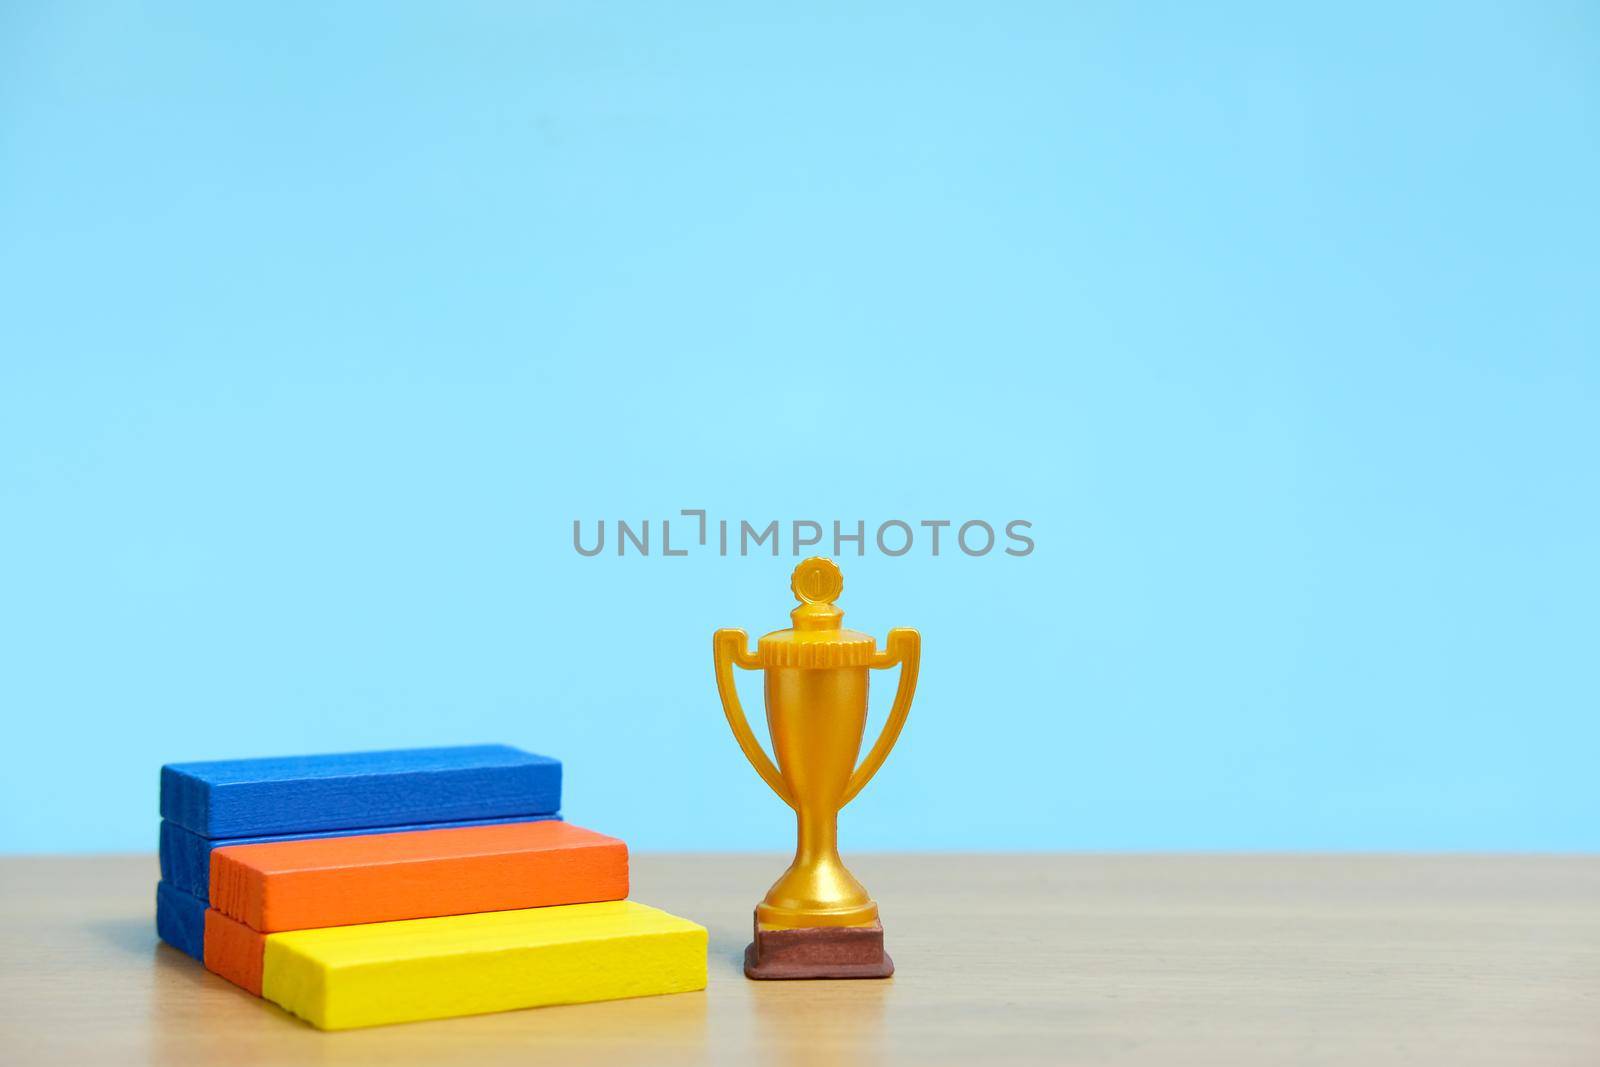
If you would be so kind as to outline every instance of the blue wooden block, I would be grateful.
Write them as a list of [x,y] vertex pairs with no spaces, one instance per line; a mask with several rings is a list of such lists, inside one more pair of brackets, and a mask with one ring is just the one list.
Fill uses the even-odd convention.
[[479,825],[499,824],[530,821],[559,820],[560,814],[541,815],[412,824],[400,826],[215,839],[205,838],[165,819],[161,825],[159,846],[161,878],[175,888],[205,901],[209,900],[210,855],[212,850],[221,846],[314,838],[354,836]]
[[560,761],[501,745],[425,749],[171,764],[161,768],[161,816],[203,837],[214,839],[400,826],[417,823],[485,819],[551,814],[560,810]]
[[168,944],[203,963],[204,959],[203,951],[206,901],[182,891],[164,881],[157,885],[156,922],[158,936]]

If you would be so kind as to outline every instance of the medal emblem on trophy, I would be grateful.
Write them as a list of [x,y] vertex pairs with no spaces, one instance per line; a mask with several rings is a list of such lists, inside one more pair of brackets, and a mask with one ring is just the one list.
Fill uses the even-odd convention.
[[[753,979],[880,978],[893,974],[893,962],[885,951],[877,904],[841,860],[837,844],[837,814],[863,789],[886,760],[906,721],[916,686],[921,638],[915,629],[892,628],[881,651],[871,635],[840,628],[843,611],[833,605],[844,587],[840,569],[829,559],[815,556],[798,564],[790,586],[800,605],[791,612],[792,628],[765,634],[750,653],[745,630],[721,628],[714,636],[715,676],[726,716],[741,749],[762,779],[797,815],[797,845],[794,860],[755,909],[755,935],[745,955],[745,974]],[[882,732],[864,759],[857,765],[867,718],[869,671],[901,666],[898,688]],[[764,671],[765,706],[776,765],[752,733],[735,689],[733,667]]]

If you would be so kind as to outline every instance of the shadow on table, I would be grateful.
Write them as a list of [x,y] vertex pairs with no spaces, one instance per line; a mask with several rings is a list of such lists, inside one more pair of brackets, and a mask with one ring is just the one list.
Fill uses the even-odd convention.
[[93,920],[84,926],[97,940],[127,954],[148,957],[159,943],[153,918],[148,916]]
[[711,980],[737,977],[743,980],[743,963],[745,950],[750,940],[750,934],[741,931],[738,935],[715,932],[708,933],[708,966]]

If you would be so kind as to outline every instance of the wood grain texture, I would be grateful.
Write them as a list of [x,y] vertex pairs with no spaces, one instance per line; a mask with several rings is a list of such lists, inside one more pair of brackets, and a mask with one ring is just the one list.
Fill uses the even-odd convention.
[[161,817],[207,838],[243,837],[553,813],[560,810],[561,763],[503,745],[440,748],[168,764],[161,769]]
[[632,856],[633,894],[710,928],[710,983],[704,993],[544,1009],[330,1034],[313,1030],[155,941],[149,914],[155,859],[144,857],[33,857],[0,860],[0,1044],[12,1062],[36,1064],[408,1065],[466,1063],[476,1066],[773,1063],[782,1067],[1020,1063],[1247,1067],[1258,1064],[1575,1065],[1600,1064],[1600,858],[1577,856],[1309,856],[850,855],[846,858],[880,903],[896,976],[875,982],[751,982],[740,972],[753,907],[788,856]]
[[212,851],[211,907],[263,933],[623,899],[628,895],[628,852],[624,842],[565,822],[546,821],[228,846]]
[[159,937],[173,947],[197,960],[203,960],[204,916],[207,909],[206,902],[163,881],[156,887],[156,930]]
[[482,819],[418,823],[406,825],[215,839],[203,837],[175,823],[163,820],[159,831],[159,852],[162,879],[176,888],[206,901],[210,896],[210,854],[216,848],[236,845],[436,829],[530,821],[555,820],[562,818],[558,813],[530,816],[524,815]]
[[215,909],[205,911],[204,965],[209,970],[256,996],[262,996],[263,959],[267,935],[221,913]]
[[704,989],[707,978],[707,933],[699,925],[636,901],[613,901],[286,932],[267,935],[262,968],[262,996],[321,1029],[345,1029],[541,1007],[690,992]]

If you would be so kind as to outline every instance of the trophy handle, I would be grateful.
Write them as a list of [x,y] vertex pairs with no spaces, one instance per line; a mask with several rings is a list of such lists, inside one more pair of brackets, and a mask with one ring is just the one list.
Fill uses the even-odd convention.
[[899,683],[891,709],[880,736],[864,760],[851,776],[840,804],[841,808],[853,799],[878,771],[896,742],[906,721],[914,694],[920,662],[920,635],[916,629],[897,628],[889,631],[884,651],[873,654],[869,666],[873,669],[887,669],[899,662],[901,669]]
[[736,665],[744,669],[754,670],[760,667],[760,657],[747,651],[747,635],[742,629],[719,629],[714,636],[714,657],[716,684],[728,722],[741,749],[753,767],[770,788],[791,808],[795,808],[795,801],[787,784],[752,732],[740,703],[735,685],[732,668]]

